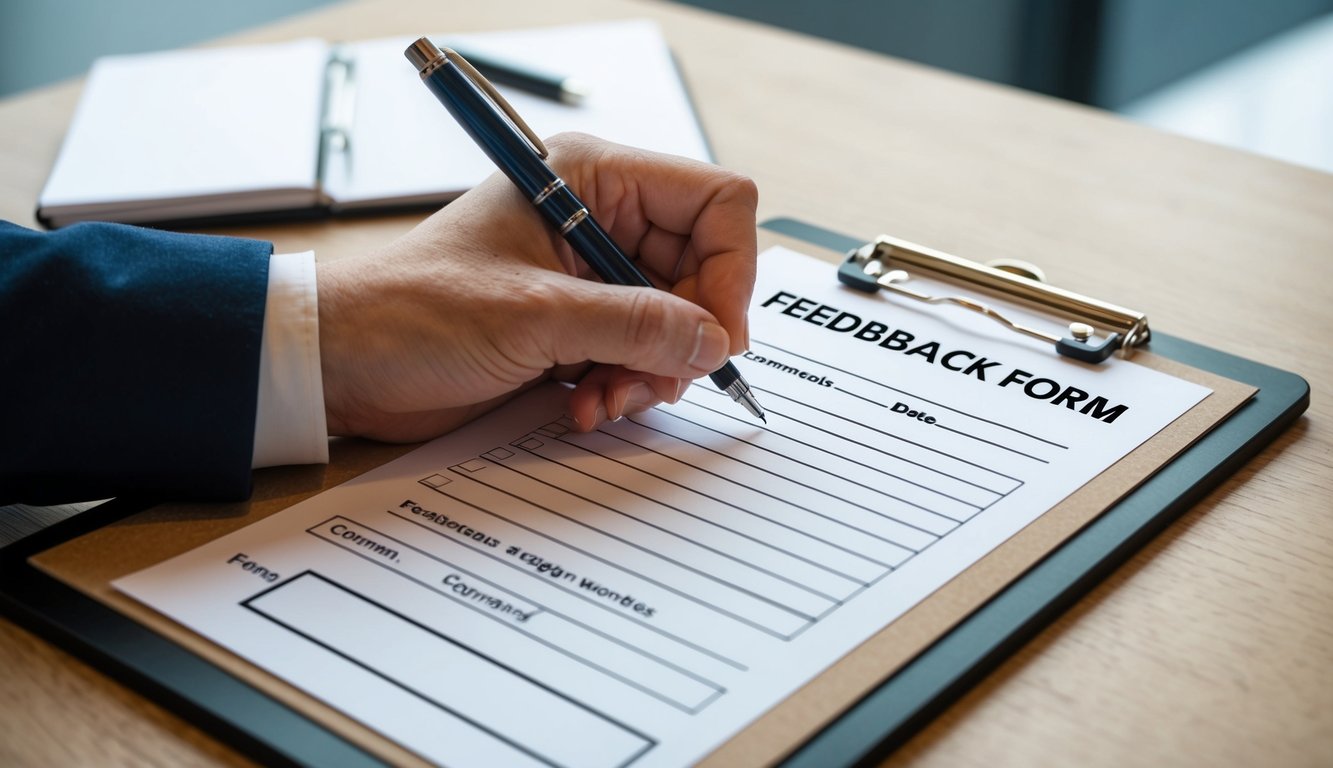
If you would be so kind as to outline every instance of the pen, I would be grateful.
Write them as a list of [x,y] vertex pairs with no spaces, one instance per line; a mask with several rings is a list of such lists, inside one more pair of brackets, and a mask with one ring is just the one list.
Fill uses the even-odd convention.
[[508,85],[535,95],[574,106],[581,104],[590,91],[578,78],[563,76],[532,67],[468,51],[464,58],[493,83]]
[[[573,249],[606,282],[620,285],[653,287],[651,283],[593,218],[586,207],[545,162],[546,147],[488,81],[474,67],[452,50],[439,48],[426,38],[420,38],[404,51],[426,85],[477,144],[561,234]],[[746,382],[731,361],[710,375],[711,382],[754,415],[766,422],[765,415]]]

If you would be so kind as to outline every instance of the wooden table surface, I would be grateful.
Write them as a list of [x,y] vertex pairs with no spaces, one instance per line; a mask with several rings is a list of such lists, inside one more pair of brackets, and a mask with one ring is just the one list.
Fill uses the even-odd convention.
[[[975,259],[1022,257],[1042,265],[1053,283],[1148,312],[1154,328],[1302,374],[1315,388],[1306,416],[893,756],[890,763],[951,766],[1036,765],[1330,765],[1333,759],[1333,407],[1323,398],[1333,361],[1321,334],[1333,330],[1333,176],[1157,133],[1102,113],[689,8],[625,0],[579,0],[558,4],[529,2],[435,3],[353,2],[277,23],[222,42],[275,41],[308,35],[333,39],[506,28],[605,18],[655,17],[678,56],[720,163],[753,176],[760,186],[760,217],[792,215],[867,238],[883,232]],[[190,725],[7,622],[0,622],[0,763],[8,765],[230,765],[246,761]],[[78,98],[80,83],[66,83],[0,101],[0,217],[32,226],[32,209]],[[417,215],[245,228],[238,233],[272,240],[279,251],[314,249],[323,258],[361,251],[409,229]]]

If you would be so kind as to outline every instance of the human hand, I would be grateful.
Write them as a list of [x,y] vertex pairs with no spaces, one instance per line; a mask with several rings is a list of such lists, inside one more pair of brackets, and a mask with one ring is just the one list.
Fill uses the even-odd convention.
[[317,271],[321,360],[329,433],[410,442],[443,434],[548,377],[577,382],[566,409],[580,430],[591,430],[603,421],[679,399],[689,381],[712,372],[748,346],[747,309],[754,280],[756,188],[748,179],[710,165],[610,144],[583,135],[565,134],[549,140],[550,163],[633,261],[660,290],[602,284],[504,176],[497,173],[385,248],[363,257],[320,263]]

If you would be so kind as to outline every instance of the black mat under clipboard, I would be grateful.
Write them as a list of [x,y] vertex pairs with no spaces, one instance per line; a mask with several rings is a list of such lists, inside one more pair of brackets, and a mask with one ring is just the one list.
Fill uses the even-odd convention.
[[[1154,331],[1151,350],[1186,364],[1258,387],[1260,392],[1240,410],[978,610],[789,757],[787,766],[853,765],[878,758],[900,744],[1203,495],[1232,473],[1294,420],[1308,405],[1308,384],[1298,376]],[[83,513],[0,550],[0,610],[14,620],[266,764],[339,765],[379,765],[383,762],[298,712],[109,607],[33,567],[28,558],[145,508],[143,503],[122,499]],[[766,222],[765,229],[839,252],[858,247],[864,242],[789,219]]]

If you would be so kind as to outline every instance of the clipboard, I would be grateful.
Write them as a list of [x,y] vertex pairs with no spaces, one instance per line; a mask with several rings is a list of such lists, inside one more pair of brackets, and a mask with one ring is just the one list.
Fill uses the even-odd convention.
[[[795,752],[783,764],[792,768],[862,764],[883,757],[908,739],[1145,544],[1285,430],[1309,405],[1309,385],[1301,376],[1155,331],[1150,344],[1153,351],[1179,362],[1257,387],[1259,391],[1248,403],[1002,591]],[[763,229],[841,253],[863,247],[864,241],[793,219],[785,218],[763,222]]]
[[[1260,392],[1238,411],[923,651],[786,758],[790,766],[853,765],[878,758],[900,744],[1150,538],[1288,426],[1308,405],[1308,385],[1298,376],[1159,333],[1152,336],[1152,351],[1183,363],[1258,387]],[[318,765],[382,765],[386,762],[283,702],[140,623],[33,566],[29,558],[149,507],[145,500],[119,499],[70,519],[0,550],[0,609],[10,618],[164,705],[265,764]],[[848,252],[864,242],[788,218],[764,223],[766,230],[824,248]],[[360,460],[372,466],[394,456],[394,449],[360,451]]]

